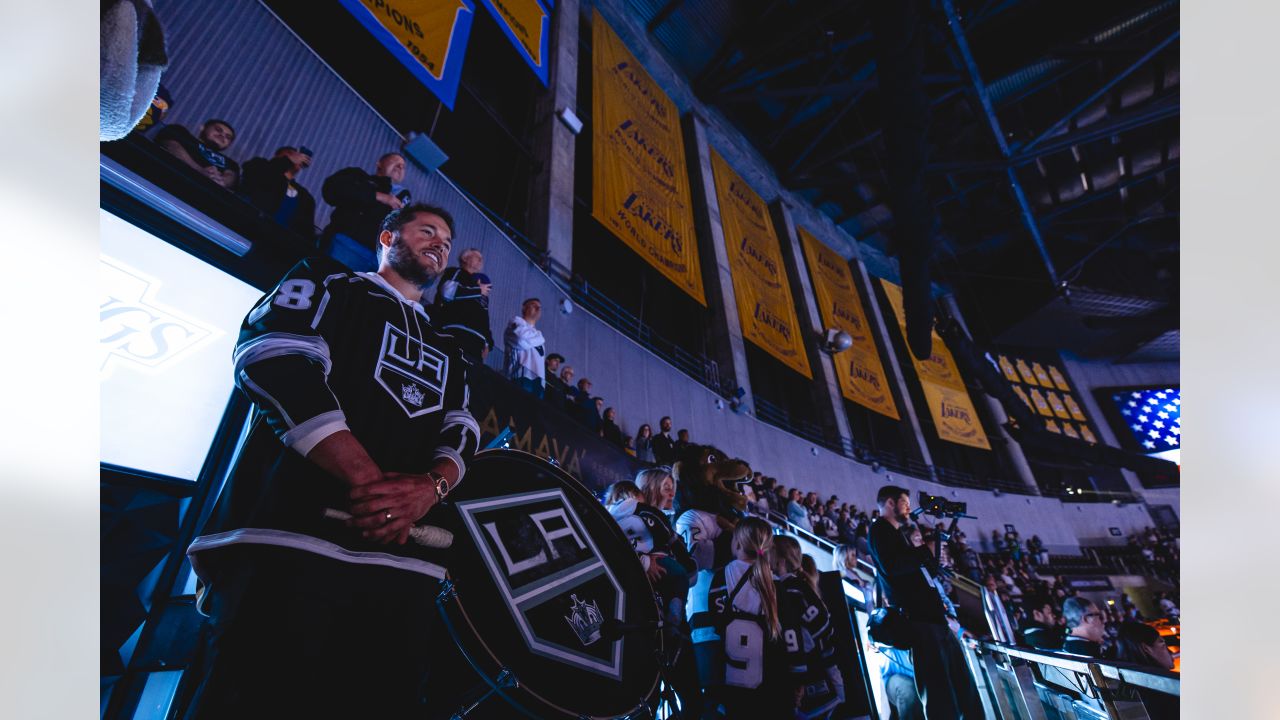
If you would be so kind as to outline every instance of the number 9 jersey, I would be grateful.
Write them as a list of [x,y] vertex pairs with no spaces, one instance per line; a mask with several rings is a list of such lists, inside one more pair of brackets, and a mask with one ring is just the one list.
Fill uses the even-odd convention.
[[424,473],[443,457],[456,463],[460,483],[479,442],[479,427],[468,411],[467,365],[451,335],[439,332],[421,304],[408,300],[376,273],[355,272],[327,258],[310,258],[298,264],[245,317],[233,356],[236,386],[253,400],[256,413],[207,531],[188,550],[195,571],[208,584],[226,547],[269,544],[317,553],[344,562],[388,565],[427,574],[436,572],[424,549],[412,544],[372,544],[341,522],[325,518],[325,509],[348,509],[347,486],[306,459],[307,452],[335,431],[350,430],[383,472]]

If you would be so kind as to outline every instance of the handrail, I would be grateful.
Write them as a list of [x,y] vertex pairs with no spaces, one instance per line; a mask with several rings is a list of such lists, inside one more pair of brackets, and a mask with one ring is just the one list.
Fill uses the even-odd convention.
[[987,641],[974,641],[979,645],[990,651],[1032,662],[1090,676],[1094,675],[1093,668],[1097,669],[1102,677],[1120,682],[1126,685],[1140,687],[1180,697],[1180,676],[1176,673],[1159,671],[1135,665],[1111,661],[1101,662],[1097,659],[1049,651],[1020,648],[1003,643]]

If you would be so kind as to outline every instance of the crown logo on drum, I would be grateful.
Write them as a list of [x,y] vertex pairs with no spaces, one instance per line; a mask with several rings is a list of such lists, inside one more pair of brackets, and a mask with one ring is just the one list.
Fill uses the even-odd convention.
[[590,645],[601,638],[601,629],[604,619],[595,601],[581,601],[575,593],[571,595],[572,602],[570,615],[564,617],[584,646]]
[[404,384],[402,387],[402,399],[406,402],[416,407],[421,407],[425,398],[424,394],[418,386],[414,384]]

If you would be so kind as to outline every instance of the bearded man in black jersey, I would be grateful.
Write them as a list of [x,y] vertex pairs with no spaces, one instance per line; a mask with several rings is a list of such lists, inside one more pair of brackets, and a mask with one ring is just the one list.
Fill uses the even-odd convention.
[[200,669],[203,673],[188,718],[335,717],[402,718],[422,714],[422,687],[436,638],[429,623],[441,568],[431,550],[411,542],[412,528],[462,480],[479,440],[479,428],[467,409],[467,362],[450,336],[437,331],[421,302],[423,292],[447,266],[455,226],[445,210],[415,203],[388,214],[381,227],[378,271],[356,273],[328,258],[311,258],[299,264],[246,315],[234,355],[236,385],[256,403],[252,426],[211,521],[187,552],[201,581],[199,606],[211,619]]

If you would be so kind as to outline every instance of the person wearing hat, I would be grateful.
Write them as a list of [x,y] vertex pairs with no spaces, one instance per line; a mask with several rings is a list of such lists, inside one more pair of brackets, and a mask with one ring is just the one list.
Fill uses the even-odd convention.
[[316,203],[310,192],[296,181],[297,175],[311,165],[314,152],[305,146],[284,146],[277,149],[271,159],[256,157],[244,164],[240,192],[244,199],[279,224],[288,228],[308,242],[314,242],[316,234],[314,222]]

